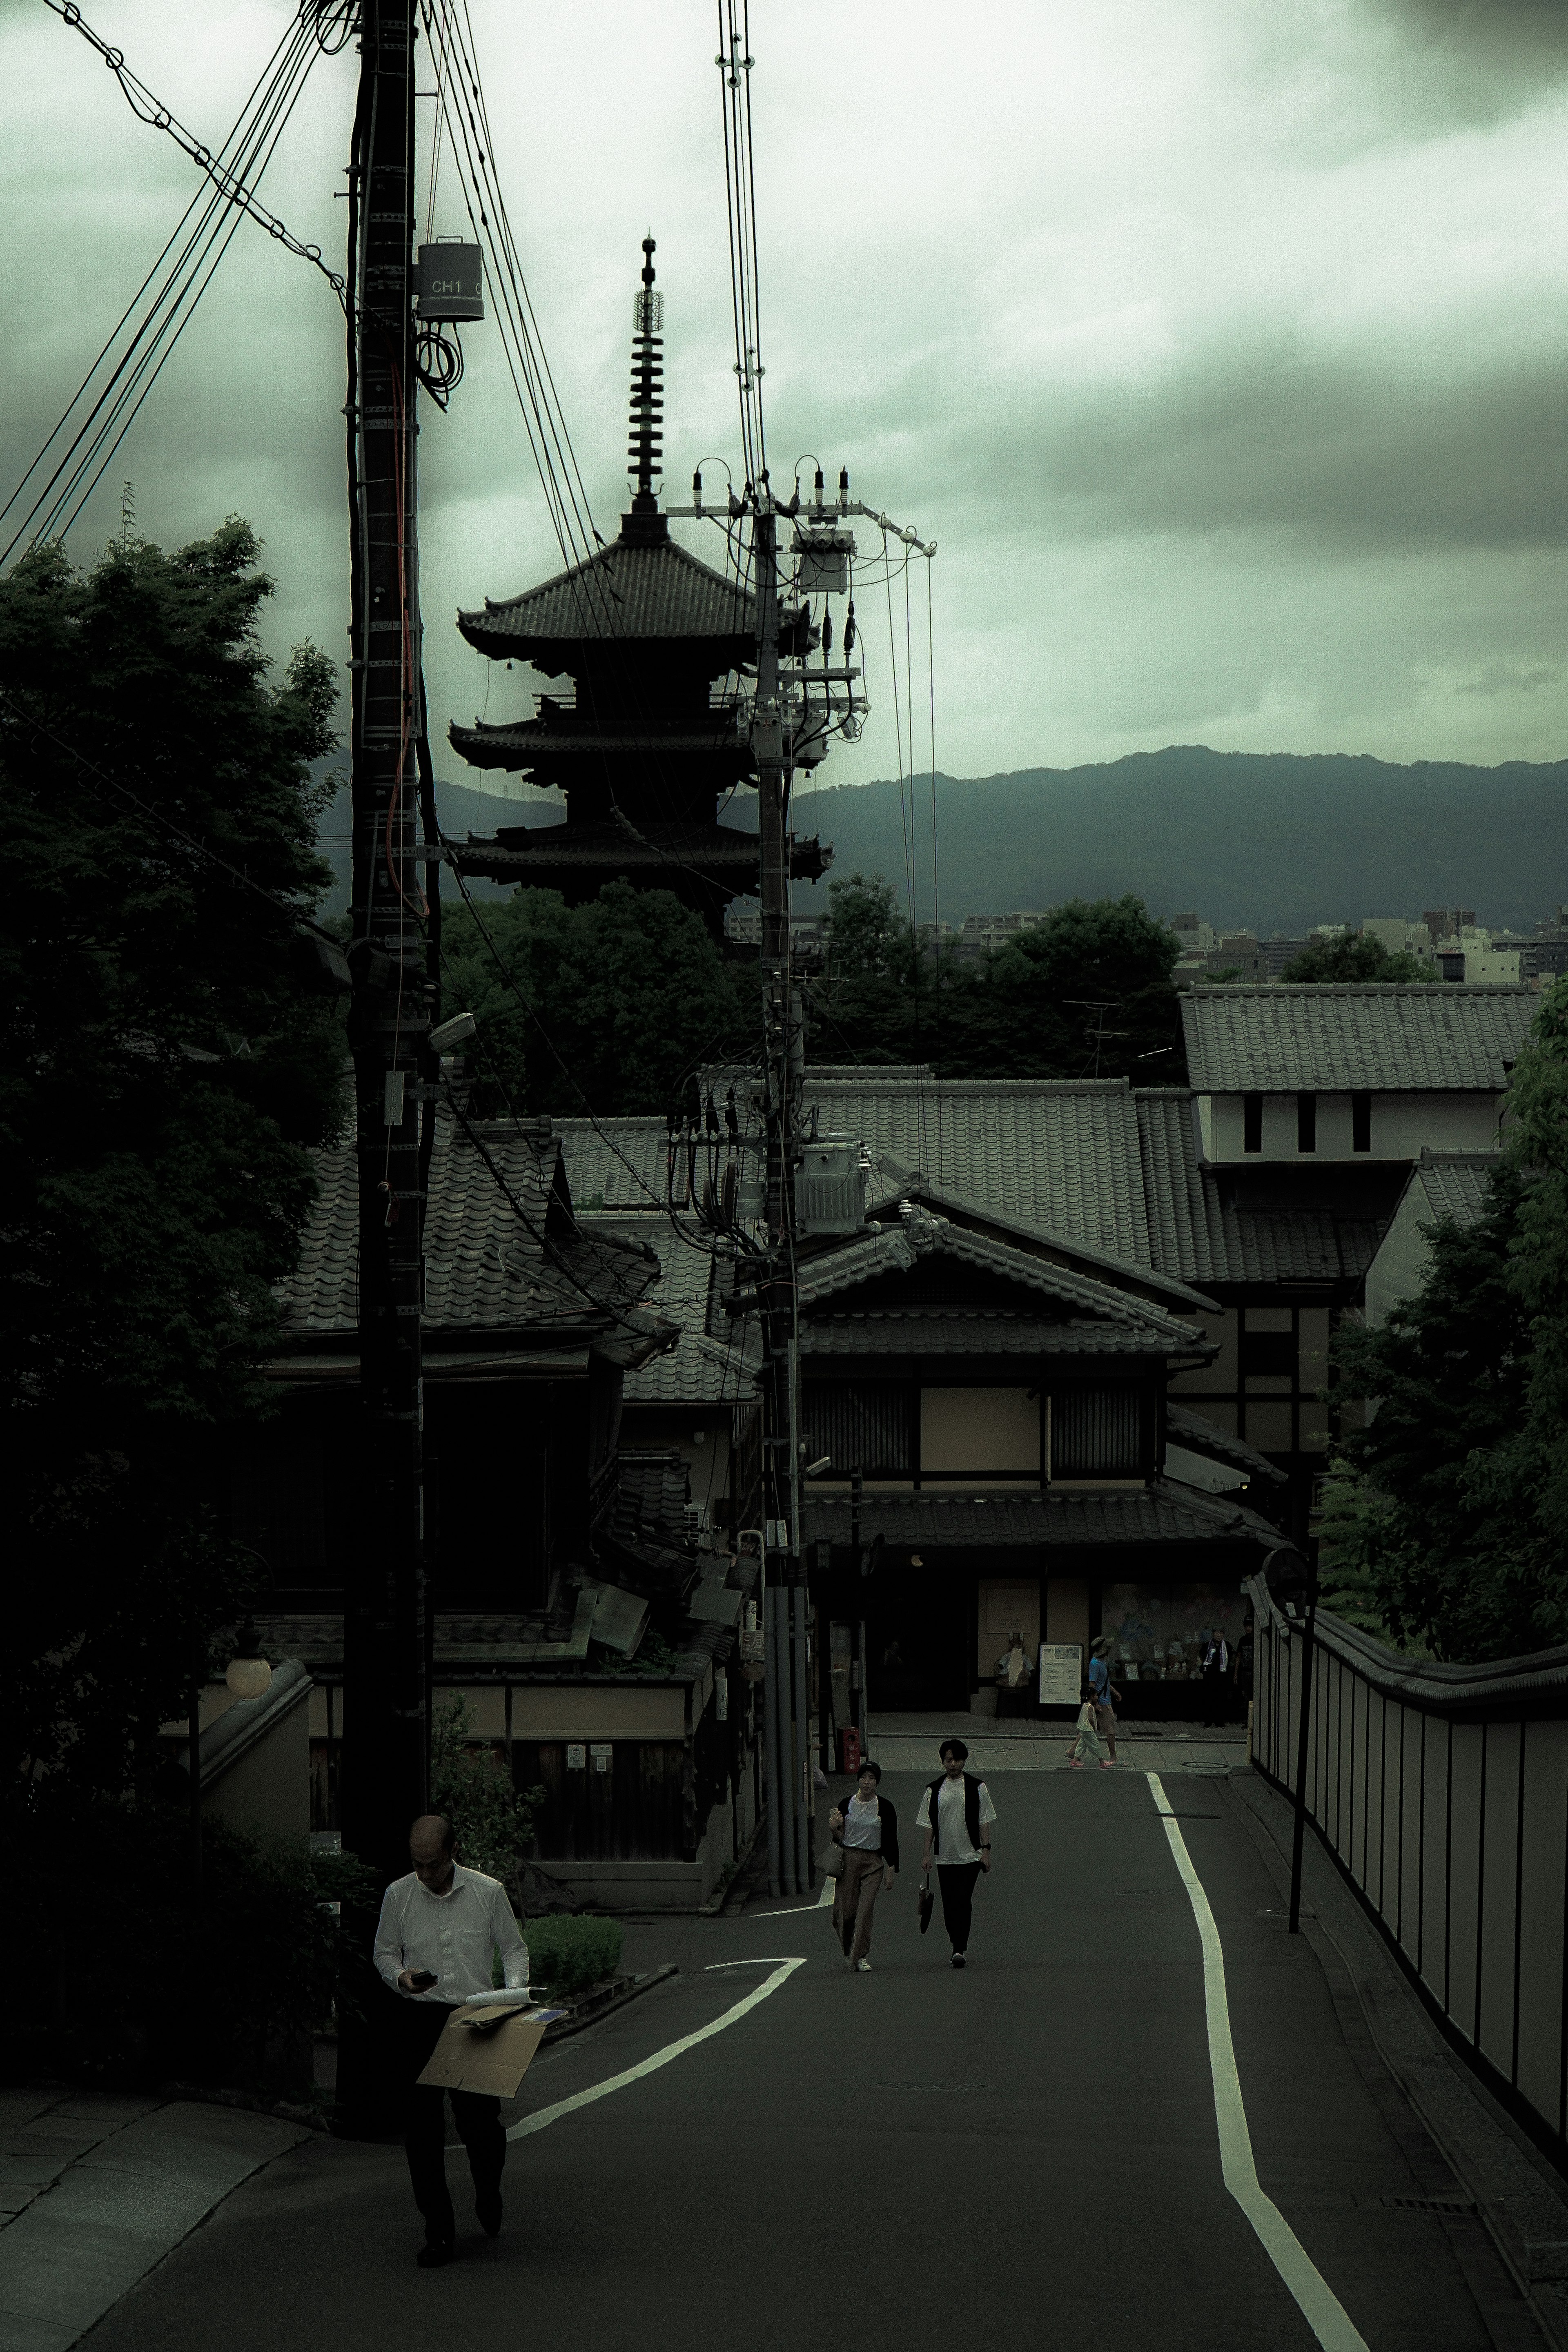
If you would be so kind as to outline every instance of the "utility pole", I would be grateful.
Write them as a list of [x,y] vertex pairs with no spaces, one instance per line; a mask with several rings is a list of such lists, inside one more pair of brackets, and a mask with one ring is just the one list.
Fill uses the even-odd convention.
[[[350,256],[348,445],[352,533],[353,996],[350,1013],[358,1159],[360,1344],[363,1444],[357,1484],[363,1505],[345,1608],[344,1713],[341,1814],[343,1842],[385,1881],[406,1870],[408,1823],[427,1806],[428,1731],[425,1690],[421,1317],[423,1210],[419,1076],[429,1029],[420,867],[416,859],[418,770],[424,727],[417,554],[416,320],[414,310],[415,89],[413,0],[363,0],[359,92],[349,173]],[[372,2104],[369,2054],[355,2033],[339,2094],[352,2108]]]
[[782,1894],[809,1893],[814,1864],[806,1666],[806,1595],[800,1541],[798,1427],[794,1269],[795,1187],[803,1057],[799,995],[791,969],[786,738],[781,687],[776,509],[765,471],[754,486],[752,540],[757,603],[757,672],[752,745],[757,765],[764,1048],[765,1209],[769,1265],[762,1318],[765,1631],[764,1727],[769,1781],[768,1848],[770,1890]]

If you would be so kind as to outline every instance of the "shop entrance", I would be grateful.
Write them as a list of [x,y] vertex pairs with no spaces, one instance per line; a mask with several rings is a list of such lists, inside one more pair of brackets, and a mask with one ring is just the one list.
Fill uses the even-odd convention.
[[971,1684],[973,1591],[958,1559],[928,1553],[919,1564],[883,1565],[862,1584],[867,1640],[867,1688],[872,1721],[889,1714],[942,1712],[967,1716]]

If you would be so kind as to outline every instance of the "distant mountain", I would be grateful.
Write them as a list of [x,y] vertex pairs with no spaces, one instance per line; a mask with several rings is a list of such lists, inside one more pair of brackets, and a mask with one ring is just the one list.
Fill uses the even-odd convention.
[[[1296,936],[1313,924],[1380,915],[1418,917],[1424,908],[1464,904],[1483,922],[1525,929],[1568,898],[1568,761],[1486,768],[1447,762],[1391,763],[1363,756],[1221,753],[1199,746],[1176,748],[1068,770],[1032,769],[981,779],[936,778],[935,866],[941,917],[1045,908],[1068,898],[1137,893],[1159,917],[1187,908],[1215,923]],[[795,831],[834,843],[834,878],[879,870],[905,895],[907,818],[918,919],[932,915],[932,803],[930,774],[909,782],[798,793],[791,804]],[[795,886],[797,912],[826,904],[826,886]]]
[[[1437,761],[1398,765],[1363,756],[1222,753],[1197,746],[1066,770],[1031,769],[982,779],[936,778],[934,860],[931,779],[797,793],[791,806],[794,830],[834,845],[834,878],[880,872],[906,896],[906,840],[918,919],[931,919],[934,896],[942,918],[1044,908],[1068,898],[1138,894],[1159,917],[1187,908],[1219,925],[1297,935],[1317,922],[1418,915],[1425,907],[1465,905],[1484,922],[1526,929],[1568,898],[1568,761],[1483,767]],[[499,825],[560,822],[557,796],[508,799],[445,781],[437,789],[443,826],[456,835],[492,834]],[[331,904],[347,905],[349,817],[345,791],[323,820],[322,844],[341,877]],[[795,886],[797,912],[826,905],[826,886]],[[755,803],[748,793],[728,813],[744,829],[755,827]],[[501,885],[475,883],[476,897],[506,895]]]

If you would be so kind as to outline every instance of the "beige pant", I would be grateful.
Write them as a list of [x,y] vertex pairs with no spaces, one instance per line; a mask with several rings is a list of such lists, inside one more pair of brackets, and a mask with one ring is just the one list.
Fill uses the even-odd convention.
[[884,1864],[881,1853],[846,1846],[844,1873],[837,1881],[834,1906],[835,1925],[847,1958],[853,1963],[868,1956],[871,1940],[874,1906],[883,1882]]

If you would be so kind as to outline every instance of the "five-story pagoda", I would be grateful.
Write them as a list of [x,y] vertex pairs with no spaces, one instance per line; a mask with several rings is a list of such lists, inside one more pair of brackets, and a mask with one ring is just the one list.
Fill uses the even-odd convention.
[[[751,744],[751,687],[756,655],[756,606],[742,582],[704,564],[672,540],[653,486],[661,470],[662,365],[661,297],[656,293],[649,236],[635,310],[628,468],[637,487],[617,539],[586,562],[521,594],[458,616],[464,638],[493,661],[524,661],[548,679],[571,678],[573,693],[540,693],[531,718],[450,729],[452,745],[470,765],[518,773],[534,786],[562,790],[568,810],[563,824],[500,829],[493,842],[472,839],[455,853],[464,872],[559,891],[573,905],[593,898],[605,881],[620,878],[671,891],[719,932],[727,901],[757,889],[758,835],[717,820],[719,803],[756,777]],[[814,839],[791,844],[791,876],[816,880],[832,858]],[[785,613],[783,650],[805,650],[809,614]]]

